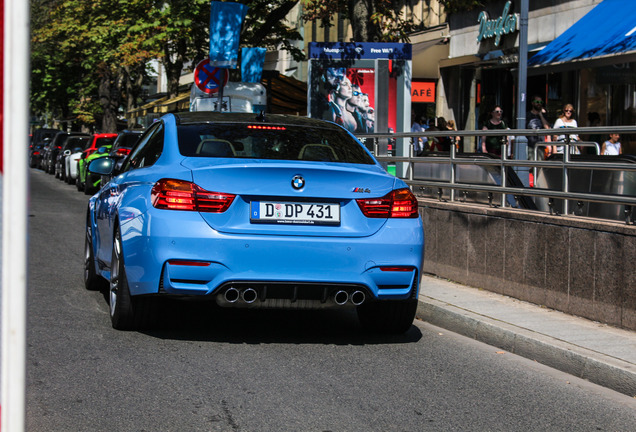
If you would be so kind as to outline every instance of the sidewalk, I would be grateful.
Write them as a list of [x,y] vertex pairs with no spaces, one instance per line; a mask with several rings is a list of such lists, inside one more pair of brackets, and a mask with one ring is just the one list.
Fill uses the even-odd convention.
[[457,284],[433,276],[423,275],[421,284],[417,317],[432,324],[475,339],[631,396],[636,398],[636,332],[616,328],[570,315],[490,292]]

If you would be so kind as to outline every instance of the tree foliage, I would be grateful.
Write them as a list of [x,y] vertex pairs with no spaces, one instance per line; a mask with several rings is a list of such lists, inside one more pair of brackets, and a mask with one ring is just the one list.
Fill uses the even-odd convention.
[[[37,115],[46,113],[56,118],[75,118],[82,123],[93,126],[104,132],[115,131],[117,111],[131,109],[139,104],[142,85],[148,77],[148,60],[159,59],[166,72],[169,97],[178,95],[180,76],[208,55],[209,44],[208,29],[210,18],[210,0],[30,0],[32,15],[31,67],[31,110]],[[250,7],[241,34],[241,47],[255,46],[289,50],[297,61],[305,55],[289,41],[302,39],[297,30],[285,24],[284,17],[299,2],[287,0],[241,0]]]
[[353,39],[358,42],[409,42],[408,34],[413,30],[413,23],[405,19],[400,12],[404,2],[397,0],[309,0],[305,6],[304,17],[305,21],[315,21],[320,22],[322,27],[329,27],[336,14],[340,14],[350,21],[353,33]]

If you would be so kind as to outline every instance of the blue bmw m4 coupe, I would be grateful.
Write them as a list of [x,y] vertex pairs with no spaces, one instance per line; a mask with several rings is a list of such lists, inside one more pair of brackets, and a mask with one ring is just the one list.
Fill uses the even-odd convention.
[[166,115],[146,130],[121,166],[111,157],[97,159],[88,166],[91,172],[111,178],[90,200],[87,211],[84,278],[87,289],[97,289],[108,284],[111,322],[116,329],[141,328],[154,310],[154,299],[158,296],[213,298],[221,307],[313,309],[355,307],[362,326],[370,330],[400,333],[410,329],[415,315],[423,255],[424,235],[416,198],[403,181],[387,173],[356,138],[337,124],[315,119],[294,116],[191,112]]

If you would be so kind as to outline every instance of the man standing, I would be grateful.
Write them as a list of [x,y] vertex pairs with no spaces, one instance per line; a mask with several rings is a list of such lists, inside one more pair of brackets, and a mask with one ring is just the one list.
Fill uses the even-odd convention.
[[[549,129],[550,127],[548,122],[545,118],[546,109],[543,106],[543,99],[539,96],[534,96],[532,99],[532,109],[527,115],[527,129]],[[527,139],[528,143],[527,150],[527,160],[534,160],[535,145],[539,142],[543,142],[544,137],[538,136],[528,136]],[[544,159],[544,152],[539,148],[537,155],[538,159]],[[548,145],[548,156],[551,149]]]

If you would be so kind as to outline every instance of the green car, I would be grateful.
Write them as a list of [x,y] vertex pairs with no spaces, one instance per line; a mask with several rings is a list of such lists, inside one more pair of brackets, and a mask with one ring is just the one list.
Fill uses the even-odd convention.
[[78,175],[76,184],[78,191],[83,190],[86,195],[93,195],[101,186],[101,176],[99,175],[88,172],[87,168],[91,161],[100,158],[108,156],[113,144],[108,144],[100,147],[86,158],[84,153],[78,162],[78,170],[77,168]]

